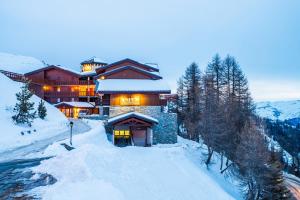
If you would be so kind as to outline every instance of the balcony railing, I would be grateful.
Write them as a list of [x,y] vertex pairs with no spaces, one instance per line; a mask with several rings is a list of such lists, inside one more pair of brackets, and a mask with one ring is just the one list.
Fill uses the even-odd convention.
[[26,82],[26,77],[25,79],[24,75],[16,73],[3,70],[0,70],[0,74],[1,73],[5,75],[11,79],[15,81],[22,82]]
[[94,85],[94,84],[93,80],[79,80],[69,81],[57,80],[53,81],[55,80],[51,81],[53,80],[44,80],[45,85],[46,84],[53,85]]
[[89,91],[80,91],[79,94],[79,96],[96,96],[95,92],[93,91],[87,92]]
[[90,92],[81,92],[83,91],[77,92],[79,91],[75,92],[55,92],[51,91],[49,92],[44,92],[44,95],[47,97],[56,97],[54,98],[59,97],[57,98],[62,97],[81,97],[92,96],[96,96],[95,92],[94,91]]

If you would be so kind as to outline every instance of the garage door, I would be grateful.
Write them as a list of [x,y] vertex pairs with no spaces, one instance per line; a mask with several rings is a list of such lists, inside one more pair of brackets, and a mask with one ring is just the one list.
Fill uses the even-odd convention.
[[146,130],[133,130],[132,133],[133,141],[135,146],[146,146]]

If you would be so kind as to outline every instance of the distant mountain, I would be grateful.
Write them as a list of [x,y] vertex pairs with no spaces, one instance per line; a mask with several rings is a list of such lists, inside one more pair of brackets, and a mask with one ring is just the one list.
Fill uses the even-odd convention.
[[285,121],[283,120],[295,121],[299,121],[300,119],[300,100],[296,100],[292,101],[286,101],[266,102],[260,102],[256,103],[256,113],[261,117],[270,119],[274,120],[278,120]]
[[0,70],[10,71],[13,72],[23,74],[40,68],[45,67],[45,64],[39,60],[33,57],[24,56],[5,53],[0,52]]

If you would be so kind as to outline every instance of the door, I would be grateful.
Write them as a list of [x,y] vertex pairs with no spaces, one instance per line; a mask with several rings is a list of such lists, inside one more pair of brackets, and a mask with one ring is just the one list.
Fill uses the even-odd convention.
[[132,130],[132,136],[133,142],[135,146],[146,146],[147,135],[147,131],[146,128],[139,128],[141,129],[136,129]]

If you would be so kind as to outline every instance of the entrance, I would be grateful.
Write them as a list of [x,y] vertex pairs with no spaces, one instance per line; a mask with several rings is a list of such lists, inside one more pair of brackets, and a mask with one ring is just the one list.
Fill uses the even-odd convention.
[[143,127],[136,127],[132,129],[132,139],[135,146],[146,146],[147,144],[147,129]]

